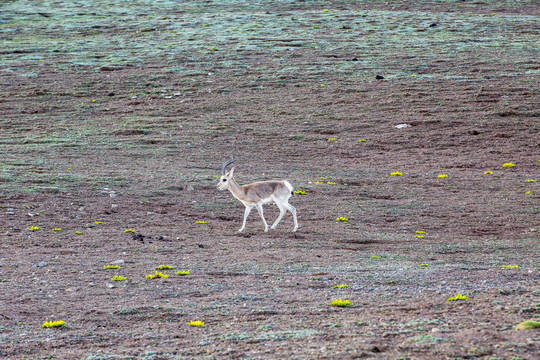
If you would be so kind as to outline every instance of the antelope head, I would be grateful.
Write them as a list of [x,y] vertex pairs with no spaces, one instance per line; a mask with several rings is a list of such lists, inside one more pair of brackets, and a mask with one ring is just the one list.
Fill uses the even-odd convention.
[[223,191],[224,190],[228,190],[231,179],[233,179],[234,170],[234,166],[229,172],[226,172],[226,167],[235,162],[236,160],[231,157],[231,158],[222,165],[222,175],[217,186],[219,190]]

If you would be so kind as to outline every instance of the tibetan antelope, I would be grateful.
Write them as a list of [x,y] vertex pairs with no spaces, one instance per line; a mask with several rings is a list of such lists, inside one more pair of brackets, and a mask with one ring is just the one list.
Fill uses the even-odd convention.
[[293,188],[288,181],[265,181],[257,182],[245,185],[239,185],[234,178],[234,166],[230,171],[226,172],[226,167],[235,162],[236,160],[231,158],[222,165],[222,175],[217,186],[220,191],[229,190],[233,196],[245,205],[245,209],[242,227],[237,232],[242,232],[245,228],[246,220],[253,207],[256,207],[265,226],[265,233],[270,229],[264,217],[262,205],[274,202],[278,207],[281,213],[270,228],[274,230],[288,209],[292,213],[294,220],[294,226],[293,233],[298,229],[298,223],[296,213],[296,209],[287,202],[293,193]]

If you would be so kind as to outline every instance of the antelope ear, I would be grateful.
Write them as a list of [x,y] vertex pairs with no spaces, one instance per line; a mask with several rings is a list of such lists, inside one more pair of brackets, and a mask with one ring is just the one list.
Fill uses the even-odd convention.
[[233,176],[234,171],[234,167],[228,172],[227,172],[226,176],[230,178],[234,177]]

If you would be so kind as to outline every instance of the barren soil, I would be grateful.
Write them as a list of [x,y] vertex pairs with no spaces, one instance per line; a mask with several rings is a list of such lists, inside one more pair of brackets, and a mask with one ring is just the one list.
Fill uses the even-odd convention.
[[[540,318],[540,15],[537,1],[268,1],[16,1],[0,2],[0,344],[0,359],[307,359],[540,359],[540,330],[515,331],[515,324]],[[307,193],[290,198],[299,215],[300,230],[292,234],[292,216],[287,214],[276,230],[266,233],[255,210],[250,215],[245,233],[238,234],[244,207],[228,193],[216,190],[222,162],[235,155],[235,175],[240,183],[281,178]],[[168,278],[145,279],[160,265],[173,265]],[[279,213],[275,206],[265,206],[266,220],[272,223]],[[48,320],[65,320],[64,328],[41,328]],[[350,300],[349,308],[331,307],[334,299]],[[204,328],[187,325],[194,320],[204,321]],[[469,300],[446,301],[459,293]],[[191,270],[188,276],[175,275],[177,270]],[[115,274],[128,280],[111,282]],[[103,269],[116,263],[120,269]]]

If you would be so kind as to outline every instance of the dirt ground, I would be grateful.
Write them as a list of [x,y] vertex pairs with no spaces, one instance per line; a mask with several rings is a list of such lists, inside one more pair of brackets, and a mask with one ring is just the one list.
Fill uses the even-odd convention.
[[[537,1],[238,1],[19,1],[0,2],[0,353],[4,359],[540,359],[540,330],[515,331],[517,323],[540,318],[540,12]],[[235,155],[235,176],[240,183],[283,178],[305,193],[290,198],[299,215],[299,232],[292,233],[292,216],[287,214],[276,230],[267,233],[254,210],[243,234],[238,234],[244,207],[228,193],[216,190],[222,162]],[[145,279],[160,265],[171,265],[167,278]],[[272,223],[279,213],[275,206],[265,206],[265,218]],[[65,320],[63,328],[41,328],[44,321]],[[350,300],[348,308],[330,306],[334,299]],[[458,294],[466,295],[469,300],[447,301]],[[188,321],[204,321],[204,327],[188,326]],[[113,276],[125,276],[126,281],[110,281]],[[186,277],[174,272],[191,270]]]

